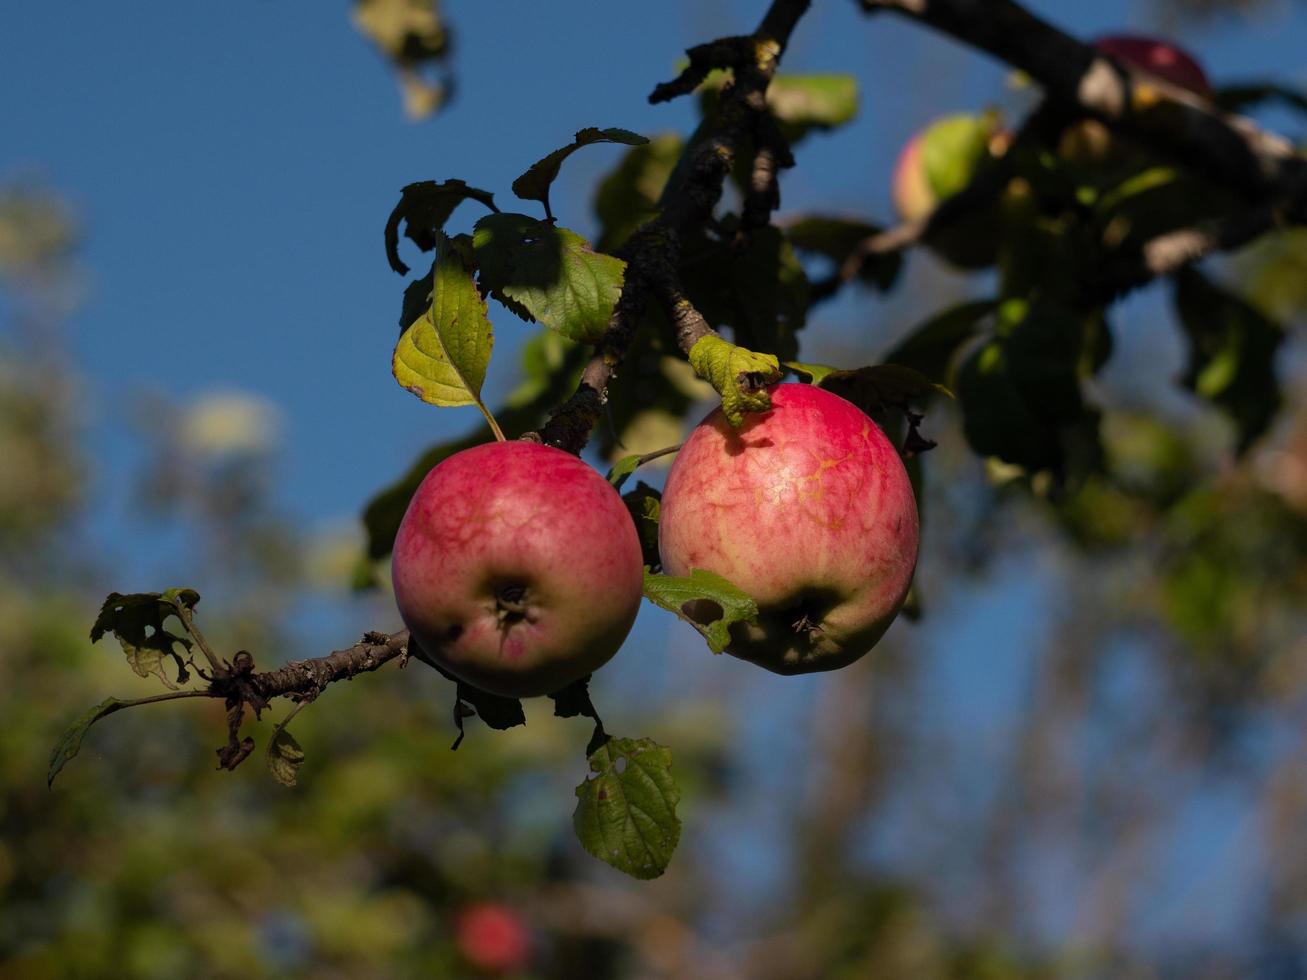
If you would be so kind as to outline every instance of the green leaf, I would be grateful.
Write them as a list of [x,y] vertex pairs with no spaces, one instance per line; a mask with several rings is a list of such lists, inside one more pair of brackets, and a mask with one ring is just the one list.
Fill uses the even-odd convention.
[[967,439],[975,451],[1033,471],[1048,470],[1059,478],[1101,467],[1097,412],[1084,403],[1079,382],[1086,370],[1087,350],[1095,335],[1091,328],[1102,318],[1047,305],[1028,307],[1023,301],[1007,301],[1000,311],[997,336],[973,352],[958,369],[956,383]]
[[[858,220],[826,216],[809,216],[786,225],[783,233],[797,251],[821,255],[833,261],[837,268],[847,260],[864,240],[882,231],[881,227]],[[880,255],[866,255],[859,266],[858,279],[884,292],[892,288],[902,268],[902,255],[898,251]]]
[[466,256],[458,246],[441,232],[437,242],[430,307],[402,335],[395,349],[392,364],[393,373],[399,384],[429,404],[440,406],[476,405],[484,409],[480,394],[493,345],[493,331]]
[[[188,680],[189,676],[182,654],[177,651],[177,645],[189,652],[192,640],[164,629],[164,621],[174,616],[184,623],[178,610],[192,610],[200,599],[199,593],[189,589],[172,589],[162,593],[121,594],[112,592],[105,600],[90,633],[91,642],[97,642],[107,633],[114,634],[135,673],[142,677],[156,676],[169,688],[174,689]],[[171,658],[178,672],[177,685],[165,673],[164,663],[167,658]]]
[[594,211],[602,230],[595,243],[600,252],[612,252],[624,243],[637,228],[657,214],[659,198],[684,148],[682,140],[675,134],[660,134],[646,144],[633,147],[625,153],[616,168],[600,182],[594,200]]
[[[692,569],[689,576],[671,576],[653,572],[645,568],[643,596],[662,608],[672,612],[693,626],[706,638],[713,653],[721,653],[730,642],[729,626],[734,623],[750,621],[759,613],[755,600],[720,575],[701,569]],[[711,616],[705,615],[705,605],[716,604],[720,611]],[[691,603],[692,614],[684,608]]]
[[549,214],[548,196],[551,185],[558,175],[562,162],[581,147],[598,143],[616,143],[632,146],[645,144],[649,142],[645,137],[621,128],[599,129],[590,126],[576,133],[573,143],[554,151],[534,164],[512,183],[512,190],[520,199],[541,201]]
[[576,790],[578,801],[573,820],[577,837],[588,852],[618,870],[641,880],[655,879],[664,872],[679,841],[681,826],[675,810],[681,794],[671,774],[672,752],[649,739],[610,739],[589,756],[590,775]]
[[849,370],[833,370],[814,383],[846,399],[869,413],[886,408],[905,408],[909,405],[926,400],[938,393],[953,398],[952,392],[943,385],[933,382],[918,371],[902,365],[886,363]]
[[942,382],[947,379],[949,366],[959,349],[977,334],[983,321],[998,308],[998,300],[982,300],[963,303],[936,314],[915,329],[886,354],[884,361],[913,368],[932,381]]
[[812,129],[831,129],[849,122],[856,116],[858,108],[858,90],[856,77],[845,74],[826,74],[800,75],[778,74],[767,88],[767,103],[774,116],[782,125],[782,131],[791,142],[798,139]]
[[52,785],[54,779],[65,765],[78,754],[83,739],[90,726],[100,719],[117,710],[126,703],[111,696],[85,712],[74,723],[58,740],[53,749],[48,768],[48,785]]
[[832,366],[792,361],[787,361],[783,364],[792,371],[799,375],[807,378],[807,383],[821,385],[824,378],[841,370]]
[[1174,303],[1181,325],[1189,341],[1189,359],[1182,381],[1185,387],[1221,408],[1235,422],[1237,451],[1241,454],[1269,427],[1282,401],[1274,363],[1276,353],[1285,338],[1283,328],[1240,298],[1224,290],[1194,268],[1185,268],[1175,276]]
[[297,741],[283,725],[279,725],[275,730],[266,750],[266,759],[269,772],[278,782],[287,787],[294,787],[297,783],[298,772],[305,759],[305,753]]
[[477,223],[473,239],[480,268],[480,284],[515,313],[527,320],[536,320],[571,340],[594,344],[602,338],[621,292],[626,264],[619,259],[594,251],[586,240],[570,230],[520,214],[505,213],[488,216]]
[[385,243],[387,258],[392,269],[401,275],[406,275],[410,270],[398,255],[399,231],[401,221],[406,224],[405,235],[424,251],[430,251],[435,248],[437,237],[456,207],[466,199],[478,200],[492,211],[498,211],[491,193],[468,185],[463,180],[451,179],[443,182],[423,181],[407,185],[401,192],[401,197],[388,219],[385,230]]
[[618,491],[625,482],[636,470],[643,460],[643,456],[639,454],[623,456],[613,464],[608,473],[606,478]]
[[661,560],[658,542],[658,533],[661,503],[660,492],[639,480],[635,488],[622,496],[623,501],[632,517],[640,540],[644,564],[655,571],[661,570]]
[[743,425],[745,413],[769,410],[771,402],[766,386],[781,378],[779,362],[775,355],[757,353],[732,344],[717,336],[709,335],[698,340],[689,352],[689,360],[698,375],[707,381],[721,394],[723,411],[730,424],[737,428]]

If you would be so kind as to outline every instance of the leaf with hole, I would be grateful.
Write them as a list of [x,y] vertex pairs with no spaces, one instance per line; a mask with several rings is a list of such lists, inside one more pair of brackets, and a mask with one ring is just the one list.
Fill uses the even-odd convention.
[[578,801],[573,820],[577,837],[589,853],[628,875],[645,881],[660,876],[665,870],[679,841],[681,825],[675,811],[681,794],[671,773],[672,756],[670,750],[648,739],[611,738],[589,756],[590,774],[576,790]]
[[619,259],[594,251],[586,240],[570,230],[520,214],[506,213],[487,216],[477,223],[473,239],[480,270],[480,285],[512,311],[527,320],[534,319],[572,340],[594,344],[602,338],[621,292],[626,264]]
[[470,186],[460,179],[451,179],[443,182],[423,181],[407,185],[401,191],[401,197],[388,219],[385,230],[385,244],[387,259],[392,269],[400,275],[407,275],[410,269],[400,258],[398,253],[400,224],[405,224],[405,235],[424,252],[435,248],[437,236],[459,204],[468,199],[479,201],[492,211],[498,211],[492,193]]
[[[90,633],[92,642],[98,642],[106,633],[112,633],[117,639],[133,671],[140,677],[155,676],[171,689],[187,682],[189,675],[183,653],[190,650],[192,642],[187,636],[176,634],[165,628],[165,621],[174,616],[186,627],[180,611],[190,612],[199,601],[199,593],[189,589],[173,589],[162,593],[119,594],[111,593],[104,602]],[[178,674],[176,685],[167,675],[164,665],[168,658],[172,660]]]
[[701,569],[692,569],[690,576],[672,576],[653,572],[647,567],[644,574],[644,596],[662,608],[672,612],[691,625],[705,637],[713,653],[722,653],[731,640],[729,628],[732,623],[752,621],[759,614],[755,600],[719,574]]

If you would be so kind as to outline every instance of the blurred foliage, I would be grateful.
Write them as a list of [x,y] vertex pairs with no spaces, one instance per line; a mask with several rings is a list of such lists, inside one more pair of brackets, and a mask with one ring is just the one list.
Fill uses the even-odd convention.
[[436,0],[355,0],[352,19],[356,29],[371,41],[392,64],[399,82],[407,114],[414,119],[428,118],[438,112],[451,96],[454,81],[448,67],[452,43],[450,30]]

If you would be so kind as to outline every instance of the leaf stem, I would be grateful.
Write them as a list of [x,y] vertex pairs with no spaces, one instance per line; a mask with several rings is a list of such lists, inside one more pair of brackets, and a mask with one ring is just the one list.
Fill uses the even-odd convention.
[[[195,641],[207,660],[213,673],[213,677],[227,677],[230,671],[215,654],[203,634],[196,625],[190,609],[183,603],[178,602],[174,604],[175,613]],[[144,699],[135,703],[145,703],[150,699]]]
[[502,442],[507,441],[505,435],[491,412],[486,406],[483,401],[478,398],[476,404],[479,409],[487,421],[497,441]]
[[120,700],[102,713],[99,717],[103,718],[123,709],[153,703],[196,697],[219,698],[223,695],[209,688],[176,691],[129,700]]

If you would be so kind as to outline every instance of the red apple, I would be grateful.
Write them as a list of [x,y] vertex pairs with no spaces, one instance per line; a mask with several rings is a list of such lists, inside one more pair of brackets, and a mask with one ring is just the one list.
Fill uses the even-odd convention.
[[616,653],[632,626],[642,595],[642,553],[633,521],[618,494],[604,478],[576,457],[553,447],[518,441],[486,444],[454,454],[433,468],[416,491],[397,533],[392,562],[395,597],[402,617],[422,651],[444,670],[477,688],[508,698],[551,694],[602,666]]
[[1144,36],[1114,35],[1100,38],[1093,45],[1098,52],[1145,71],[1205,98],[1212,96],[1212,87],[1202,67],[1192,56],[1169,42]]
[[489,974],[507,974],[523,970],[529,962],[531,941],[530,934],[518,912],[505,905],[487,902],[470,905],[459,914],[455,924],[455,941],[460,954],[474,967]]
[[847,401],[816,386],[789,383],[771,388],[772,409],[749,416],[740,431],[732,429],[719,408],[700,423],[680,450],[668,476],[662,500],[659,545],[665,572],[685,576],[697,567],[720,574],[758,601],[757,624],[734,624],[727,652],[784,675],[839,668],[870,651],[892,622],[906,597],[918,554],[918,516],[910,480],[893,446],[871,418]]

